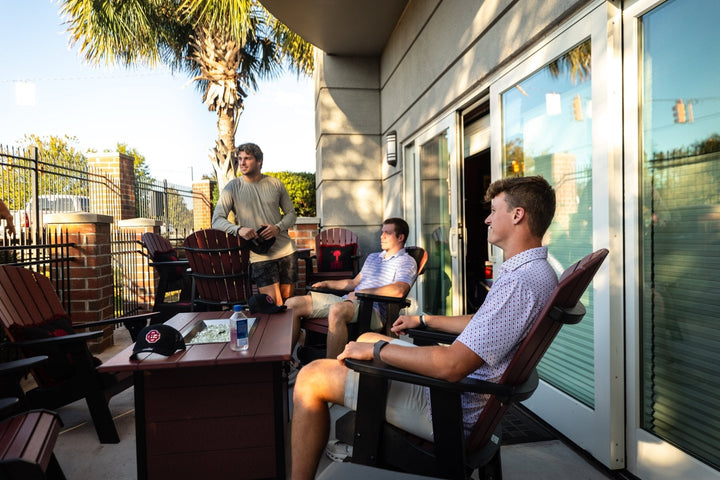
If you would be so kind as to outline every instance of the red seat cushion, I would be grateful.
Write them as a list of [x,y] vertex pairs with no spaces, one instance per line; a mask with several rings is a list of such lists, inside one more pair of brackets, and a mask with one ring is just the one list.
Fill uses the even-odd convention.
[[356,245],[351,245],[323,245],[318,257],[319,261],[318,270],[323,272],[338,271],[353,271],[354,263],[353,255],[355,255]]

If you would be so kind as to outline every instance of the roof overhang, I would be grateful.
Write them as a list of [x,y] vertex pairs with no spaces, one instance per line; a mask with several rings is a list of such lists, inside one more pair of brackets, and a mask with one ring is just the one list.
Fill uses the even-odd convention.
[[409,0],[260,0],[264,7],[288,27],[307,41],[329,54],[348,56],[380,56],[404,9]]

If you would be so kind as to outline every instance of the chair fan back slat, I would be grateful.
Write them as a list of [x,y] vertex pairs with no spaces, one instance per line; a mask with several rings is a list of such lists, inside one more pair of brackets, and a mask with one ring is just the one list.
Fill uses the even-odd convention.
[[53,285],[47,277],[25,268],[8,266],[0,266],[0,319],[8,335],[12,336],[8,329],[14,324],[24,326],[42,323],[57,315],[64,315],[65,311],[56,294]]

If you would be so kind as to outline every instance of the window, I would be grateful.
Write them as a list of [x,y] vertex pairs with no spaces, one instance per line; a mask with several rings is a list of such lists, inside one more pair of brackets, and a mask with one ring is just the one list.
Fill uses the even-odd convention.
[[641,111],[642,119],[641,210],[642,286],[641,290],[642,366],[642,428],[716,467],[720,467],[720,418],[717,412],[720,401],[720,334],[717,327],[720,308],[718,272],[720,268],[720,98],[716,90],[720,67],[710,53],[720,51],[720,37],[716,25],[720,10],[720,3],[710,0],[671,0],[642,16],[642,72]]
[[[543,243],[549,245],[550,262],[559,274],[572,264],[592,251],[593,224],[592,217],[592,110],[590,60],[590,41],[587,40],[564,53],[524,80],[502,93],[502,116],[503,176],[543,175],[556,189],[557,205],[555,218]],[[589,406],[594,406],[594,328],[591,304],[592,288],[586,291],[582,300],[588,311],[581,324],[563,328],[540,364],[539,371],[544,380]]]

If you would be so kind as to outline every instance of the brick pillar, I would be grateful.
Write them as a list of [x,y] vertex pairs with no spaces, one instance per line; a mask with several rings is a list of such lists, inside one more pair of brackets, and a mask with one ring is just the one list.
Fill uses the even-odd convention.
[[211,222],[213,213],[210,200],[212,197],[212,191],[213,183],[209,180],[203,180],[201,181],[193,182],[192,188],[193,190],[193,212],[194,218],[193,229],[196,231],[202,229],[211,228]]
[[[71,310],[73,323],[82,323],[112,318],[114,314],[113,297],[113,274],[111,260],[111,237],[110,228],[113,220],[111,216],[80,212],[76,213],[49,214],[44,217],[50,228],[61,228],[68,231],[69,242],[76,244],[70,250],[71,260],[70,267]],[[103,336],[91,345],[92,351],[101,351],[113,344],[113,325],[102,327]]]
[[[133,257],[133,262],[135,262],[135,269],[128,269],[137,273],[136,278],[132,278],[124,279],[124,282],[129,282],[132,286],[132,290],[136,292],[141,311],[151,312],[153,308],[155,295],[159,278],[156,274],[155,269],[148,266],[149,258],[138,252]],[[159,234],[163,221],[145,218],[134,218],[117,222],[121,232],[134,233],[137,241],[142,243],[142,234],[148,232]],[[139,246],[138,251],[145,249]]]
[[[289,230],[289,234],[296,243],[298,249],[315,249],[315,236],[318,234],[320,221],[318,217],[299,217],[296,222],[295,226]],[[298,263],[298,281],[296,285],[296,294],[300,295],[305,294],[306,278],[306,262],[300,260]],[[312,268],[311,264],[308,268]]]
[[[88,165],[100,171],[112,179],[119,189],[120,197],[120,216],[116,220],[130,219],[136,217],[135,196],[135,188],[134,157],[116,152],[111,153],[97,154],[88,156]],[[115,212],[115,209],[105,210],[94,210],[95,211]]]

